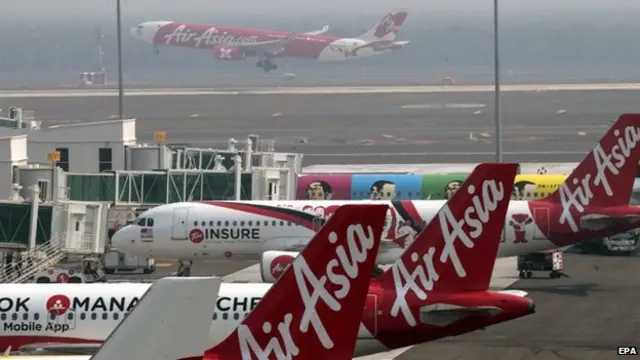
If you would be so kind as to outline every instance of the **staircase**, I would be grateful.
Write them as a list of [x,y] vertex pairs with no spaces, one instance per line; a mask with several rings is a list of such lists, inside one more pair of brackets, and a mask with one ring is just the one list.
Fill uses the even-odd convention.
[[0,269],[0,283],[20,283],[27,282],[32,276],[38,272],[54,266],[60,262],[66,255],[59,246],[57,242],[49,241],[37,246],[33,249],[21,253],[21,261],[13,264],[10,270],[8,266]]

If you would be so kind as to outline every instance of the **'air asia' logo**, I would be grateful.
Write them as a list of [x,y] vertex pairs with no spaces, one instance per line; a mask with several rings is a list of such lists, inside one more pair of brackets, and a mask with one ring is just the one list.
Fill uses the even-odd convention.
[[[444,241],[440,254],[436,254],[436,247],[430,247],[422,257],[416,252],[411,252],[409,266],[414,268],[411,274],[404,262],[404,255],[397,260],[392,268],[392,273],[395,286],[396,298],[391,309],[391,316],[396,317],[401,311],[408,325],[413,326],[417,324],[406,299],[407,294],[411,291],[417,298],[423,301],[427,299],[427,293],[432,290],[439,277],[434,260],[436,256],[442,264],[449,262],[455,270],[459,278],[465,278],[467,274],[457,254],[456,245],[458,240],[467,248],[473,248],[475,240],[482,234],[484,226],[490,219],[491,212],[497,209],[498,205],[505,197],[503,183],[493,180],[483,181],[481,198],[477,195],[473,196],[471,205],[462,212],[464,218],[460,219],[455,218],[447,203],[438,213],[438,219]],[[467,188],[469,195],[475,194],[476,188],[473,184]]]
[[[299,297],[304,305],[304,310],[295,330],[304,333],[309,333],[317,339],[326,350],[334,347],[334,342],[318,314],[316,307],[319,301],[323,302],[333,311],[337,314],[343,309],[340,300],[348,295],[352,282],[359,274],[359,265],[365,262],[369,256],[376,256],[368,252],[374,247],[374,236],[372,227],[367,227],[366,232],[362,224],[353,224],[348,226],[345,236],[347,237],[347,249],[341,245],[335,248],[336,258],[328,262],[326,269],[319,278],[313,272],[302,254],[295,259],[292,264]],[[291,326],[294,319],[294,314],[287,313],[281,322],[275,326],[269,322],[265,322],[262,327],[262,331],[266,334],[272,334],[270,339],[264,348],[259,345],[248,326],[241,324],[237,330],[242,359],[258,358],[262,359],[271,358],[272,352],[275,358],[289,358],[300,353],[300,349],[293,339]],[[338,290],[331,293],[324,287],[328,282],[340,286]],[[338,241],[338,234],[331,232],[328,236],[329,243],[334,244]],[[336,268],[341,268],[343,274],[336,273]],[[304,341],[312,341],[310,338]],[[276,334],[280,335],[281,341]]]
[[199,30],[184,24],[181,24],[175,28],[172,32],[163,36],[165,45],[178,45],[187,44],[196,48],[205,47],[209,47],[220,44],[241,44],[256,43],[258,38],[256,35],[244,36],[234,36],[225,31],[221,31],[214,27],[211,27],[204,31]]
[[294,257],[287,255],[279,255],[273,259],[270,266],[270,270],[271,274],[275,279],[279,279],[279,278],[286,270],[293,261]]
[[596,145],[592,151],[593,158],[596,170],[595,174],[588,173],[581,179],[574,177],[572,183],[574,188],[572,191],[567,184],[568,180],[559,188],[559,194],[562,207],[562,212],[559,219],[560,224],[567,224],[574,233],[579,231],[579,227],[576,222],[571,210],[575,209],[579,215],[583,213],[586,208],[594,197],[594,190],[597,191],[597,187],[601,187],[605,194],[599,196],[613,196],[613,191],[607,177],[607,171],[615,177],[625,165],[635,147],[640,141],[640,129],[634,126],[628,126],[623,129],[624,133],[622,135],[620,129],[615,129],[613,133],[615,137],[611,142],[615,142],[611,147],[608,154],[602,147],[602,141]]
[[201,243],[204,239],[204,233],[199,229],[194,229],[190,231],[189,235],[189,239],[192,243],[197,244]]
[[509,221],[509,225],[514,229],[515,238],[514,243],[527,243],[528,241],[526,238],[526,226],[532,223],[533,219],[528,214],[524,213],[513,214]]
[[62,315],[68,311],[71,306],[71,300],[67,296],[58,294],[59,295],[54,295],[49,298],[46,303],[46,309],[49,313],[57,315]]

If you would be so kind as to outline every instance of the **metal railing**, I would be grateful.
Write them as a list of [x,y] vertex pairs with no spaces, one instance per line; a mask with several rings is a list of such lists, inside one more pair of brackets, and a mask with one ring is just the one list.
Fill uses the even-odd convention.
[[20,260],[9,264],[5,264],[0,270],[0,283],[19,283],[26,282],[38,272],[54,266],[60,262],[66,255],[57,242],[49,241],[34,248],[34,249],[20,253]]

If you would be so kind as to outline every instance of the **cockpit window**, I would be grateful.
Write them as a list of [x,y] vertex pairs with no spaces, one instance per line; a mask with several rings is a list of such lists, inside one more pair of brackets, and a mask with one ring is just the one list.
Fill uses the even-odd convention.
[[148,219],[144,218],[140,218],[137,222],[136,225],[141,226],[146,226],[146,220]]
[[153,227],[154,223],[154,222],[152,218],[148,218],[147,221],[147,226],[149,227]]

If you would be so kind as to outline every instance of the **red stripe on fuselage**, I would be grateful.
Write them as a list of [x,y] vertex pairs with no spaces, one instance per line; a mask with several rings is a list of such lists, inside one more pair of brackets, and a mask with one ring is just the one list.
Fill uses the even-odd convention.
[[[276,219],[297,224],[306,228],[316,231],[313,223],[316,216],[312,214],[288,208],[283,208],[272,206],[252,204],[211,201],[205,201],[204,204],[211,205],[224,208]],[[320,225],[324,225],[325,220],[317,220],[321,221]]]
[[43,345],[42,347],[46,349],[46,345],[55,345],[58,349],[61,345],[96,344],[100,344],[104,341],[100,340],[87,339],[72,337],[50,336],[33,336],[18,335],[14,336],[0,336],[0,352],[4,352],[7,348],[11,347],[12,351],[16,351],[27,345]]

